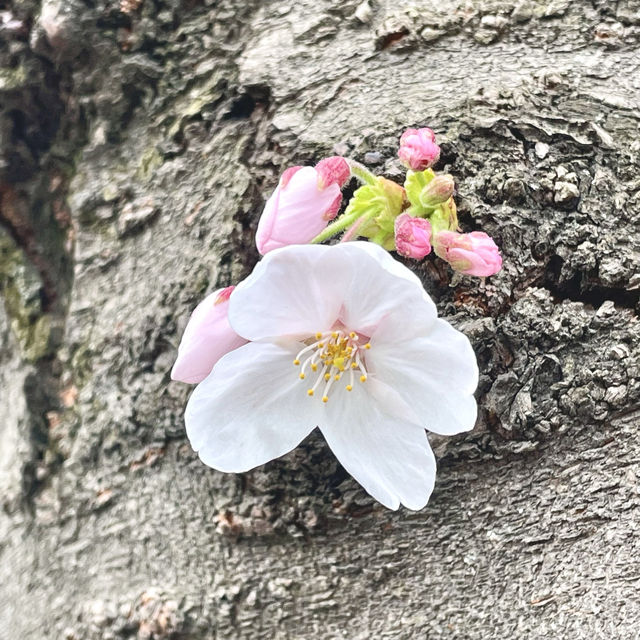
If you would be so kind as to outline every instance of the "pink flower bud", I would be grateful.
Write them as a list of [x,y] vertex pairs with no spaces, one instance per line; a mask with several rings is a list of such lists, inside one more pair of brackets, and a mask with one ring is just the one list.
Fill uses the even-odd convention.
[[420,194],[420,202],[424,207],[431,208],[436,206],[445,202],[453,195],[455,188],[455,184],[452,176],[448,174],[441,174],[435,176],[422,190]]
[[342,188],[347,181],[351,176],[351,171],[348,162],[342,156],[333,156],[319,161],[315,168],[319,175],[320,185],[320,189],[331,184],[336,183]]
[[436,144],[434,132],[428,128],[421,128],[419,129],[407,129],[402,135],[400,139],[400,148],[398,152],[399,157],[405,166],[415,171],[422,171],[432,166],[438,160],[440,153],[440,147]]
[[466,234],[462,234],[451,231],[442,231],[434,235],[434,248],[437,255],[448,262],[455,270],[467,275],[483,277],[493,275],[499,271],[502,265],[502,259],[498,248],[493,239],[483,232],[473,232]]
[[178,355],[171,372],[171,379],[188,383],[199,383],[211,373],[213,367],[220,358],[229,352],[247,343],[245,339],[237,335],[230,326],[227,318],[229,302],[229,297],[235,287],[231,286],[223,289],[219,289],[205,298],[194,310],[186,327],[178,349]]
[[423,258],[431,252],[431,246],[430,242],[431,234],[431,225],[428,220],[420,218],[413,217],[406,213],[397,217],[395,221],[395,243],[396,249],[401,255],[419,260]]
[[323,176],[318,169],[311,167],[295,167],[285,171],[278,186],[267,202],[259,222],[256,234],[256,244],[259,252],[263,255],[272,250],[291,244],[307,244],[326,227],[327,221],[335,217],[341,203],[341,189],[339,181],[342,175],[335,166],[332,170],[333,181],[329,183],[325,182],[329,173],[323,168]]

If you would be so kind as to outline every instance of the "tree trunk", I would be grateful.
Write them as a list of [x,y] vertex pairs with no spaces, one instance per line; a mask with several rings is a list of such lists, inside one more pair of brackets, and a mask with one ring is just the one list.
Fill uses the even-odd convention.
[[[640,84],[640,1],[542,0],[355,1],[159,0],[0,0],[0,282],[4,299],[0,317],[0,639],[238,638],[627,639],[640,637],[640,492],[640,324],[638,320],[640,281]],[[203,466],[186,441],[182,415],[190,389],[168,377],[191,308],[208,292],[246,277],[258,259],[252,238],[264,202],[286,166],[313,163],[332,152],[348,155],[392,179],[401,180],[396,143],[404,127],[432,126],[443,146],[440,164],[456,178],[461,223],[466,231],[481,228],[497,239],[506,260],[502,272],[491,279],[455,278],[446,266],[429,258],[414,268],[446,317],[471,338],[481,367],[479,424],[466,436],[432,439],[440,464],[435,493],[425,510],[392,512],[375,503],[341,467],[317,432],[286,457],[243,475],[222,474]]]

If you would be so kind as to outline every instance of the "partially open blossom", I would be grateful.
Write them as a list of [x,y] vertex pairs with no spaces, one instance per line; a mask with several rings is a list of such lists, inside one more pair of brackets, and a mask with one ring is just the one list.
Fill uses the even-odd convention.
[[285,171],[278,186],[267,202],[259,222],[256,235],[257,250],[263,255],[274,249],[293,244],[301,244],[308,243],[326,227],[328,221],[335,217],[339,209],[342,197],[341,188],[349,176],[349,166],[344,158],[334,157],[323,160],[315,167],[293,167]]
[[435,134],[430,128],[421,128],[419,129],[407,129],[402,135],[400,139],[400,147],[398,153],[399,157],[405,166],[415,171],[421,171],[426,169],[433,165],[438,160],[440,153],[440,148],[435,141]]
[[473,428],[477,414],[473,393],[479,380],[475,356],[467,338],[442,319],[416,276],[375,243],[351,242],[332,245],[293,245],[269,253],[234,291],[229,304],[229,321],[233,330],[250,342],[224,356],[191,395],[185,416],[188,438],[204,463],[225,472],[243,472],[289,452],[317,426],[341,463],[370,494],[387,507],[420,509],[427,503],[434,484],[436,466],[425,429],[448,436]]
[[420,218],[413,217],[405,213],[396,218],[395,223],[395,243],[396,249],[401,255],[419,260],[423,258],[431,252],[431,225],[428,220]]
[[179,348],[177,358],[171,372],[171,379],[189,383],[199,383],[208,376],[218,360],[227,353],[245,344],[247,340],[237,335],[229,325],[228,318],[229,298],[235,287],[228,287],[216,291],[205,298],[194,310],[185,329]]
[[433,240],[435,252],[439,257],[447,261],[455,270],[467,275],[483,277],[493,275],[499,271],[502,265],[502,259],[497,246],[491,237],[483,232],[474,232],[462,234],[451,231],[441,231],[435,235]]

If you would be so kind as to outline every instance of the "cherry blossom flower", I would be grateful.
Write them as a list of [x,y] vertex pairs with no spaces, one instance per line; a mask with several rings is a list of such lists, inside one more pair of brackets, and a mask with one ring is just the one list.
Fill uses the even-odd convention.
[[436,255],[450,263],[455,270],[467,275],[483,277],[494,275],[501,269],[502,261],[498,247],[490,236],[483,232],[474,232],[463,234],[451,231],[441,231],[434,236],[434,246]]
[[341,188],[350,175],[349,165],[344,158],[337,156],[321,160],[316,167],[291,167],[284,172],[276,189],[267,202],[259,222],[256,234],[256,244],[259,252],[263,255],[272,250],[292,244],[308,243],[326,227],[328,222],[336,216],[342,200]]
[[205,464],[224,472],[243,472],[289,452],[317,426],[341,464],[372,496],[393,510],[401,504],[416,511],[426,504],[434,486],[436,464],[424,429],[447,436],[473,429],[477,409],[473,395],[478,379],[476,360],[468,339],[437,315],[436,308],[416,276],[375,243],[351,242],[334,245],[294,245],[270,252],[230,296],[229,326],[249,343],[224,355],[191,396],[184,416],[189,440]]
[[235,287],[231,286],[223,289],[219,289],[205,298],[196,308],[193,312],[186,327],[179,347],[178,356],[171,372],[171,379],[189,383],[199,383],[209,375],[215,364],[223,355],[247,343],[247,341],[236,334],[230,326],[227,318],[230,296]]
[[440,148],[435,141],[435,134],[430,128],[421,128],[419,129],[407,129],[402,135],[400,139],[400,147],[398,153],[399,157],[405,166],[415,171],[421,171],[427,169],[437,162],[440,154]]

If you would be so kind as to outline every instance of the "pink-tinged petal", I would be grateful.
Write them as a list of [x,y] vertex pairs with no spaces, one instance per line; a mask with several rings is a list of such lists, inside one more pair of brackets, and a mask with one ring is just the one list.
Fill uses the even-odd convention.
[[286,187],[291,179],[299,170],[303,168],[302,166],[294,166],[286,169],[283,173],[280,179],[279,183],[282,188],[286,188]]
[[409,129],[404,132],[400,139],[400,147],[398,153],[399,157],[405,166],[415,171],[421,171],[430,167],[438,160],[440,153],[440,148],[435,141],[435,134],[430,128],[421,128],[419,129]]
[[419,260],[423,258],[431,252],[431,225],[428,220],[413,217],[406,213],[396,217],[395,226],[395,240],[396,250],[402,255]]
[[354,387],[353,391],[333,394],[324,408],[324,415],[319,418],[319,427],[331,449],[345,469],[357,480],[370,495],[390,509],[397,509],[401,503],[411,510],[419,510],[425,506],[432,492],[435,480],[436,464],[424,428],[387,412],[384,402],[372,401],[366,382]]
[[329,221],[335,218],[340,208],[342,201],[342,195],[340,192],[336,197],[330,206],[329,209],[325,212],[324,217],[327,221]]
[[331,184],[337,184],[342,188],[351,176],[351,170],[347,161],[342,156],[333,156],[322,160],[317,164],[315,168],[318,173],[320,187],[323,188]]
[[317,171],[311,167],[303,167],[290,176],[286,184],[280,183],[266,204],[256,232],[256,242],[258,250],[263,255],[278,248],[293,244],[307,244],[326,227],[327,221],[326,215],[340,193],[340,186],[335,183],[320,188],[318,184],[319,177]]
[[287,453],[300,443],[315,427],[321,414],[320,404],[306,395],[293,362],[298,344],[278,345],[271,343],[250,343],[226,355],[218,362],[209,376],[197,387],[189,400],[185,414],[185,422],[190,443],[205,464],[217,470],[228,472],[244,472]]
[[331,328],[339,316],[345,297],[351,270],[351,259],[347,253],[336,251],[334,247],[319,245],[296,245],[269,252],[258,264],[251,275],[236,287],[230,303],[229,318],[231,325],[238,334],[252,341],[302,334],[312,335]]
[[420,424],[428,430],[444,435],[451,435],[473,429],[477,416],[477,407],[473,394],[478,384],[478,370],[475,355],[467,337],[442,319],[438,319],[434,322],[425,321],[416,309],[411,315],[398,310],[383,321],[370,339],[371,349],[367,352],[366,361],[369,374],[397,391],[403,399],[420,418]]
[[229,299],[234,287],[229,287],[216,291],[205,298],[194,310],[185,329],[178,351],[178,355],[171,372],[171,379],[188,383],[198,383],[208,376],[216,362],[227,353],[247,343],[247,341],[236,334],[230,326],[228,320]]

